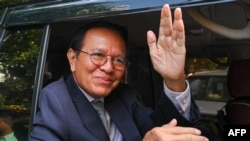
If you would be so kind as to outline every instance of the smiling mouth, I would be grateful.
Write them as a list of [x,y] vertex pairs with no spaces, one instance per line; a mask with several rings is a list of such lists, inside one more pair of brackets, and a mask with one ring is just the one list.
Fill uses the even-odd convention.
[[109,78],[105,77],[96,77],[96,78],[98,81],[99,82],[107,84],[109,84],[113,82],[113,80]]

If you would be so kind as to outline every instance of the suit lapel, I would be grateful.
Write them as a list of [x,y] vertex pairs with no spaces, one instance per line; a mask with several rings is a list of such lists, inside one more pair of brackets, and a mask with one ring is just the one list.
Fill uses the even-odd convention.
[[99,116],[91,104],[87,99],[82,93],[79,89],[74,80],[71,74],[67,79],[66,82],[70,95],[77,111],[79,115],[82,122],[83,126],[91,132],[97,138],[101,141],[109,141],[109,137],[101,121]]
[[111,94],[106,98],[105,99],[105,106],[110,116],[112,121],[114,122],[116,126],[122,134],[125,141],[137,141],[142,140],[137,128],[132,118],[132,115],[129,113],[124,104],[121,100],[118,95],[119,94],[115,92]]

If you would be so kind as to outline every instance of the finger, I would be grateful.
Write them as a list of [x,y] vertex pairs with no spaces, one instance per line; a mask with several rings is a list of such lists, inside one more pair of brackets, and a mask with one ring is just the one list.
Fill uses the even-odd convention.
[[[171,132],[166,131],[172,129],[175,127],[166,126],[163,128],[164,127],[156,127],[149,131],[145,136],[143,141],[153,141],[151,140],[157,141],[155,140],[160,141],[162,141],[166,139],[180,141],[208,141],[208,139],[206,137],[202,136],[199,135],[201,134],[193,134],[187,133],[175,134]],[[167,129],[164,128],[168,127]],[[178,130],[180,130],[179,128]]]
[[184,27],[182,23],[181,24],[182,18],[182,13],[181,8],[176,8],[174,12],[174,26],[173,24],[174,29],[176,29],[178,31],[182,32],[184,29]]
[[172,39],[176,39],[178,47],[179,46],[184,46],[185,44],[185,35],[184,24],[182,18],[182,12],[180,8],[176,8],[174,12],[174,18],[173,29],[174,29],[172,37],[174,38]]
[[148,31],[147,34],[147,42],[150,50],[151,50],[157,47],[156,44],[156,38],[155,34],[151,31]]
[[162,126],[166,132],[176,134],[191,134],[200,135],[201,133],[201,131],[195,128],[189,127],[183,127],[177,126],[177,121],[174,117],[174,119],[172,119],[169,123]]
[[197,135],[201,135],[201,131],[195,128],[189,127],[183,127],[177,126],[173,127],[175,126],[169,126],[171,125],[167,124],[163,126],[162,126],[165,133],[170,134],[178,135],[183,134],[188,134]]
[[161,12],[160,26],[159,31],[159,36],[170,36],[172,33],[172,19],[171,12],[170,8],[168,4],[165,4],[162,9]]
[[203,136],[195,135],[191,134],[187,134],[177,135],[179,136],[169,134],[168,138],[171,139],[178,141],[209,141],[209,139]]
[[201,135],[201,131],[195,128],[189,127],[176,127],[174,131],[171,133],[178,134],[188,134],[197,135]]
[[167,125],[168,126],[174,127],[177,126],[177,120],[176,119],[172,119]]

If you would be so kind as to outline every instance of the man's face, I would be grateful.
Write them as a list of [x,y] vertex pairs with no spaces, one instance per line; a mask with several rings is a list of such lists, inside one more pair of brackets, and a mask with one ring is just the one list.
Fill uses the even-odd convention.
[[112,62],[111,58],[118,57],[125,57],[126,51],[125,43],[123,39],[117,32],[110,29],[102,28],[95,28],[88,30],[85,36],[81,50],[90,53],[100,53],[104,54],[109,57],[107,62],[102,65],[97,65],[92,62],[89,54],[81,52],[77,57],[76,54],[72,49],[69,49],[67,54],[71,69],[74,78],[78,85],[89,94],[93,97],[97,98],[104,97],[110,94],[112,90],[116,88],[120,82],[124,74],[125,70],[119,70],[115,68]]

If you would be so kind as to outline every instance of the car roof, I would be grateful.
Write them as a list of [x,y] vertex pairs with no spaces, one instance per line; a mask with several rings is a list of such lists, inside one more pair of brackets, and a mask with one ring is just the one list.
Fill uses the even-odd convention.
[[32,4],[24,4],[19,6],[9,7],[9,11],[8,16],[5,20],[5,26],[12,26],[34,24],[49,23],[63,21],[72,20],[86,17],[89,18],[97,18],[118,15],[134,14],[138,13],[154,11],[160,11],[161,7],[167,2],[172,8],[179,7],[185,7],[205,5],[209,5],[219,3],[225,3],[234,1],[236,0],[214,0],[209,2],[206,0],[156,0],[158,1],[152,0],[139,0],[133,1],[135,0],[75,0],[73,1],[67,0],[47,1],[36,2]]

